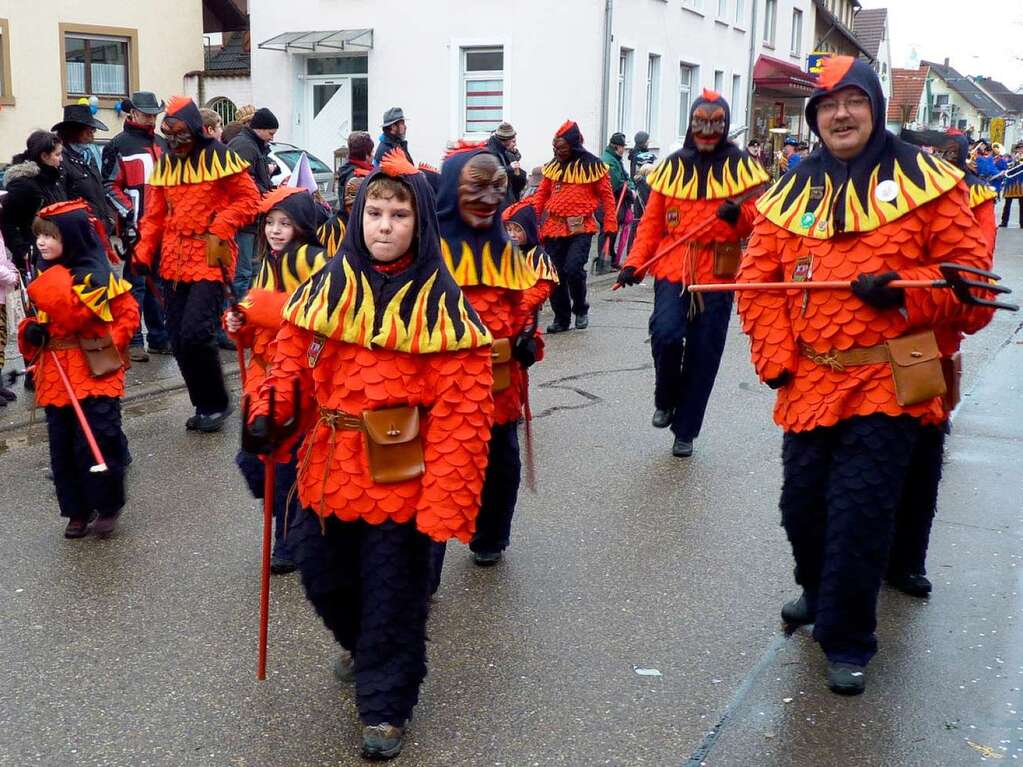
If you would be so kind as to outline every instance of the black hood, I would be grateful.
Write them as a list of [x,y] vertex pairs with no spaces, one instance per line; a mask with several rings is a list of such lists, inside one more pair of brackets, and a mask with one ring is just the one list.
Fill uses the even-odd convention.
[[320,224],[316,203],[309,192],[304,189],[293,187],[279,187],[265,196],[261,202],[259,210],[264,215],[273,210],[281,210],[288,216],[301,233],[295,244],[302,243],[317,246],[321,245],[316,235]]
[[[704,89],[701,95],[693,103],[690,109],[687,122],[687,130],[682,148],[690,150],[698,157],[702,155],[701,159],[711,163],[721,153],[729,148],[738,149],[728,139],[730,128],[730,107],[728,103],[721,95],[714,91]],[[725,114],[725,125],[721,139],[713,152],[705,153],[698,151],[692,135],[691,121],[696,110],[707,105],[721,107]]]
[[526,243],[520,247],[525,251],[531,250],[540,244],[538,222],[535,210],[530,201],[524,200],[506,209],[502,216],[505,222],[513,222],[521,226],[526,235]]
[[493,216],[490,226],[484,229],[474,229],[464,222],[459,212],[458,193],[459,180],[463,169],[470,160],[479,155],[490,152],[488,147],[469,148],[451,153],[444,160],[439,177],[437,200],[437,214],[440,230],[440,235],[454,256],[461,253],[463,243],[467,245],[474,255],[481,255],[488,246],[492,257],[496,259],[500,257],[508,239],[501,220],[500,210]]

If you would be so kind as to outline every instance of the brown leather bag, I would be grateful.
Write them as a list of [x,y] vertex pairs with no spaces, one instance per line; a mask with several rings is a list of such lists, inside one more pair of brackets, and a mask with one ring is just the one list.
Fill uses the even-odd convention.
[[217,236],[211,233],[207,233],[204,238],[206,246],[206,261],[208,266],[213,267],[220,265],[230,268],[231,264],[231,254],[229,242],[221,239]]
[[92,377],[101,377],[115,372],[124,367],[124,362],[110,335],[97,338],[79,338],[79,345],[85,356]]
[[362,418],[366,442],[370,475],[375,482],[382,484],[400,482],[422,476],[425,472],[425,462],[420,432],[420,408],[405,406],[362,412]]
[[493,384],[492,391],[496,393],[507,389],[511,384],[511,341],[507,338],[501,338],[494,341],[491,347],[491,357],[493,373]]
[[742,255],[741,245],[737,242],[720,242],[714,244],[713,269],[713,276],[720,278],[734,278],[738,272]]
[[933,331],[926,331],[886,341],[894,381],[897,400],[900,406],[909,406],[925,402],[946,393],[946,384],[942,369],[940,351]]
[[571,234],[583,233],[587,216],[567,216],[565,218],[566,226]]
[[962,357],[961,352],[957,351],[949,357],[942,357],[941,362],[946,385],[946,392],[944,398],[945,410],[950,413],[959,403],[961,399]]

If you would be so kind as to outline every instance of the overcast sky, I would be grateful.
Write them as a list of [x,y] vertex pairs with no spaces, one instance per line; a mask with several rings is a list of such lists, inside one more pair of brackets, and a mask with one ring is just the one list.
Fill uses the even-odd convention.
[[865,8],[888,8],[889,26],[894,67],[906,67],[914,48],[920,58],[941,62],[948,57],[952,66],[964,75],[985,75],[1001,81],[1013,90],[1023,85],[1023,0],[987,0],[972,3],[961,0],[860,0]]

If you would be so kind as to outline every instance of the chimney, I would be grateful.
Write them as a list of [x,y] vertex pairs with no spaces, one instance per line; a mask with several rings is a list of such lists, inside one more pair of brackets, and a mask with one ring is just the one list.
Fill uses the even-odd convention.
[[950,65],[949,57],[945,57],[944,61],[944,65],[947,69]]

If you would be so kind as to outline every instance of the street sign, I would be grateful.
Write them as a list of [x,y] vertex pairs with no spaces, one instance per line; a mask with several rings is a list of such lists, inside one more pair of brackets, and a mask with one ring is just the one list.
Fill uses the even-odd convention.
[[997,143],[1004,144],[1006,123],[1005,118],[1000,117],[991,119],[990,128],[990,138],[992,142]]
[[826,59],[834,55],[835,54],[829,52],[815,51],[807,55],[807,72],[814,75],[819,75],[821,71],[821,66]]

